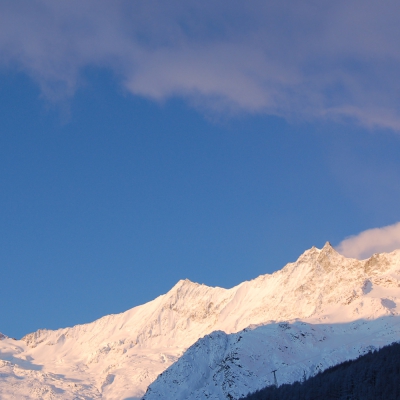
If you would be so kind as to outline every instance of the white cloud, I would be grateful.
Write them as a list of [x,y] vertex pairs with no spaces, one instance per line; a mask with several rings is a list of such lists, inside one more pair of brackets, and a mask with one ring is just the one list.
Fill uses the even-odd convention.
[[110,68],[130,92],[159,101],[174,96],[183,96],[194,103],[216,110],[254,112],[306,119],[314,118],[353,119],[366,126],[377,126],[400,130],[400,111],[397,106],[400,87],[398,72],[400,65],[400,2],[392,0],[381,2],[374,0],[301,1],[294,0],[274,1],[254,0],[248,3],[241,0],[223,1],[163,0],[85,0],[15,0],[0,2],[0,63],[26,72],[39,83],[45,96],[52,99],[73,95],[87,67]]
[[396,224],[380,228],[369,229],[358,234],[345,239],[336,247],[337,251],[345,256],[360,259],[364,259],[370,257],[373,253],[389,252],[400,248],[400,222],[396,223]]

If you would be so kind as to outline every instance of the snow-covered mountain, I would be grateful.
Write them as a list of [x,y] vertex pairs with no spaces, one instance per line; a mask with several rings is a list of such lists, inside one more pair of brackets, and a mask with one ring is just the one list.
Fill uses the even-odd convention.
[[229,335],[221,331],[216,331],[200,339],[185,352],[183,356],[156,379],[149,387],[142,400],[168,399],[181,400],[207,400],[238,399],[252,392],[274,384],[274,370],[278,385],[301,380],[347,360],[355,358],[372,350],[400,340],[400,316],[390,316],[371,320],[361,320],[340,324],[310,323],[299,321],[275,323],[249,328],[237,333]]
[[[179,282],[167,293],[146,304],[117,315],[106,316],[92,323],[54,331],[39,330],[18,341],[5,337],[0,342],[0,398],[119,399],[140,399],[150,384],[200,338],[218,330],[203,340],[219,337],[228,344],[223,350],[246,354],[246,347],[230,347],[241,336],[239,343],[252,343],[251,335],[266,335],[281,332],[281,321],[304,320],[308,325],[290,324],[285,334],[290,341],[291,332],[302,332],[310,341],[303,350],[293,348],[293,353],[305,351],[318,341],[318,334],[330,324],[344,324],[363,319],[371,322],[380,317],[395,316],[390,321],[396,320],[400,298],[400,250],[387,254],[378,254],[365,261],[344,258],[327,243],[322,249],[313,248],[305,252],[297,261],[270,275],[264,275],[230,289],[212,288],[185,280]],[[155,382],[146,398],[159,390],[161,384],[171,385],[163,377],[174,376],[171,368]],[[326,349],[333,349],[342,345],[333,327]],[[216,366],[222,363],[228,355],[220,349],[212,356]],[[279,364],[284,359],[277,346],[274,352],[267,354]],[[196,347],[192,347],[173,368],[180,368],[186,357],[194,352]],[[224,335],[241,331],[251,325],[261,327],[231,336]],[[321,359],[314,364],[330,365],[331,359],[325,362]],[[297,374],[293,373],[282,379],[297,379]],[[316,353],[321,354],[325,342],[321,342]],[[391,323],[386,323],[380,329],[391,330]],[[354,352],[344,351],[343,355],[354,356]],[[271,378],[269,372],[263,382],[268,383]],[[369,346],[367,338],[362,344],[363,348]],[[399,336],[394,329],[393,340]],[[257,386],[262,382],[254,377]],[[202,342],[196,346],[203,348]]]

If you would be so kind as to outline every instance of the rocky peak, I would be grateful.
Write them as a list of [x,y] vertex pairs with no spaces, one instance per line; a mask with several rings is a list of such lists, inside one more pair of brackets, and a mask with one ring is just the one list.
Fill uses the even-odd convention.
[[200,286],[200,284],[193,282],[188,279],[181,279],[176,283],[170,291],[170,292],[174,291],[178,291],[184,289],[192,288]]
[[373,254],[370,258],[365,261],[364,268],[366,273],[369,274],[376,272],[385,271],[390,265],[390,263],[386,254]]
[[341,256],[332,246],[329,241],[325,243],[322,249],[319,249],[314,246],[310,249],[306,251],[300,256],[296,262],[292,264],[288,264],[289,266],[292,265],[297,269],[299,267],[304,267],[311,272],[314,271],[323,272],[328,272],[340,265],[345,261],[345,257]]
[[342,265],[345,259],[345,258],[338,253],[332,246],[330,242],[326,242],[324,246],[320,251],[316,260],[319,265],[327,272]]

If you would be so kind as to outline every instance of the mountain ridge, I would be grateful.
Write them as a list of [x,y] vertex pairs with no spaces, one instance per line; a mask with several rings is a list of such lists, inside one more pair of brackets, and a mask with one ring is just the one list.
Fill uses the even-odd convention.
[[[41,367],[35,371],[55,374],[73,382],[84,382],[87,393],[107,399],[140,398],[152,382],[199,339],[215,331],[233,334],[248,327],[298,319],[307,319],[309,323],[343,322],[363,318],[369,319],[387,315],[397,315],[400,298],[400,251],[375,255],[365,260],[356,260],[343,257],[327,242],[322,249],[312,248],[304,252],[297,260],[270,274],[261,275],[249,281],[245,281],[230,289],[211,287],[188,280],[180,280],[166,293],[150,301],[119,314],[108,315],[90,323],[56,330],[39,330],[24,336],[23,340],[12,342],[8,339],[0,341],[0,359],[19,365],[24,364],[17,360],[24,360]],[[13,354],[7,360],[2,354]]]

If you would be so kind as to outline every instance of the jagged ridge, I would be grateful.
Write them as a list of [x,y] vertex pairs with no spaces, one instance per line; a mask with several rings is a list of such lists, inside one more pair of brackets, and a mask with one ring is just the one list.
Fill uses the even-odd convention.
[[321,250],[314,247],[303,254],[296,262],[286,265],[282,270],[247,281],[231,289],[214,288],[184,280],[179,282],[167,293],[148,303],[121,314],[106,316],[92,323],[53,331],[43,330],[27,335],[13,348],[8,339],[1,341],[2,353],[9,352],[16,359],[30,358],[45,371],[61,375],[85,384],[94,393],[101,393],[104,399],[120,399],[126,397],[141,397],[150,383],[162,372],[181,356],[183,352],[200,338],[217,330],[227,333],[237,332],[252,324],[260,325],[275,321],[312,318],[317,322],[345,322],[360,318],[374,318],[384,315],[397,314],[400,276],[400,252],[376,255],[367,260],[361,261],[346,258],[338,254],[328,242]]

